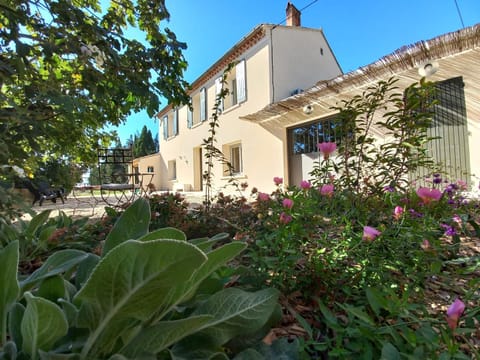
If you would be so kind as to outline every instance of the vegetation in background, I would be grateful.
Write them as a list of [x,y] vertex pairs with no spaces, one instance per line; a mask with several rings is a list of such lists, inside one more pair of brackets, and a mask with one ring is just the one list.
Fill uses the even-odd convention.
[[158,145],[154,139],[150,130],[144,125],[140,133],[131,136],[127,141],[126,147],[132,147],[134,157],[136,158],[152,154],[158,151]]
[[[107,144],[116,136],[104,130],[109,125],[120,125],[132,113],[146,110],[151,118],[159,109],[161,96],[172,104],[189,103],[186,91],[187,83],[182,77],[187,65],[182,53],[186,46],[164,24],[170,17],[163,0],[154,2],[122,0],[104,4],[97,0],[89,1],[44,0],[38,1],[23,0],[19,1],[3,1],[0,6],[0,180],[7,181],[9,174],[4,165],[21,165],[28,174],[33,174],[39,168],[39,163],[66,157],[76,164],[94,164],[96,160],[96,149],[99,144]],[[137,27],[145,36],[142,42],[128,38],[127,29]],[[0,189],[0,198],[9,203],[9,194],[3,185]]]
[[[47,154],[58,157],[68,154],[81,159],[91,159],[97,145],[106,134],[102,130],[105,125],[119,125],[133,112],[144,110],[152,117],[159,109],[161,95],[171,104],[188,103],[188,97],[185,91],[187,84],[182,77],[187,65],[181,53],[187,46],[176,39],[176,35],[162,25],[170,17],[163,1],[151,2],[123,0],[112,2],[102,9],[101,1],[84,1],[76,2],[43,0],[39,1],[22,0],[18,2],[2,2],[0,16],[1,63],[0,82],[1,92],[0,105],[1,151],[0,163],[22,163],[26,160],[34,167],[36,155]],[[136,27],[146,35],[143,41],[128,38],[126,32],[129,27]]]

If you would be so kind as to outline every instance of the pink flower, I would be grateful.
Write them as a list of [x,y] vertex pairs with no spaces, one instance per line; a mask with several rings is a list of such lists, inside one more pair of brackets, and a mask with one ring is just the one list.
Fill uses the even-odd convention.
[[325,159],[328,159],[330,154],[334,152],[336,150],[337,146],[335,142],[321,142],[323,143],[318,143],[317,146],[318,150],[322,153]]
[[283,182],[283,178],[279,177],[274,177],[273,180],[276,186],[278,186],[282,184]]
[[289,215],[283,212],[280,215],[279,220],[281,223],[286,224],[287,224],[292,221],[292,217]]
[[422,200],[426,205],[432,201],[438,201],[442,197],[442,193],[440,190],[436,189],[432,189],[424,187],[420,187],[422,188],[417,189],[416,193]]
[[300,184],[300,187],[305,190],[306,190],[310,189],[312,185],[311,184],[309,181],[303,180],[302,180]]
[[467,190],[467,182],[463,180],[457,180],[457,182],[456,182],[460,189],[461,190]]
[[282,201],[282,204],[285,209],[286,208],[291,209],[293,207],[294,203],[294,201],[290,199],[286,198]]
[[458,224],[458,225],[462,225],[462,221],[461,217],[456,214],[454,214],[452,218],[452,220]]
[[363,231],[363,235],[362,239],[365,241],[373,241],[377,236],[381,235],[381,232],[374,228],[369,226],[364,226]]
[[323,184],[319,190],[321,194],[321,195],[330,197],[333,196],[334,190],[334,185],[332,184]]
[[402,216],[404,212],[404,211],[403,207],[399,206],[397,206],[394,208],[394,212],[393,216],[395,220],[399,220]]
[[457,327],[459,318],[463,313],[465,309],[465,305],[461,300],[457,298],[450,306],[447,310],[447,322],[450,328],[453,330]]
[[426,239],[424,239],[422,243],[421,248],[426,251],[429,250],[430,250],[431,246],[429,241]]
[[257,199],[260,201],[266,201],[270,200],[270,196],[268,194],[261,192],[259,192],[257,196]]

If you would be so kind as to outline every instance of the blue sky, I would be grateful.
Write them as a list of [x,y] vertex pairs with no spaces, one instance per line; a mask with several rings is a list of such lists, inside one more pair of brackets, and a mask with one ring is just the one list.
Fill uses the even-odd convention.
[[[465,27],[480,23],[480,0],[316,0],[295,0],[291,2],[302,12],[301,21],[303,27],[322,28],[327,39],[342,69],[345,73],[371,63],[403,46],[412,44],[421,40],[426,40],[462,28],[462,20]],[[188,49],[183,53],[189,65],[184,78],[191,83],[212,64],[260,23],[284,24],[287,0],[241,0],[237,1],[217,0],[165,0],[170,14],[170,21],[163,24],[174,32],[179,40],[187,43]],[[130,135],[140,131],[145,124],[151,130],[153,135],[158,134],[158,123],[142,112],[131,116],[125,125],[121,126],[117,129],[123,144]],[[461,21],[457,8],[457,3],[461,16]]]

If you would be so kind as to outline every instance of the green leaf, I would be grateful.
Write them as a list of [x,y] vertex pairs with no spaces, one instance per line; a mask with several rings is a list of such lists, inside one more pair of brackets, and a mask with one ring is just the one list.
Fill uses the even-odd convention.
[[184,297],[183,301],[185,301],[195,293],[198,287],[201,283],[205,279],[216,270],[238,255],[246,248],[246,244],[239,242],[234,242],[222,246],[207,254],[208,259],[202,265],[194,274],[189,282],[189,289],[188,293]]
[[208,239],[205,241],[196,243],[195,245],[201,249],[201,250],[206,252],[211,251],[212,246],[219,241],[215,239]]
[[79,360],[80,358],[79,354],[63,354],[52,352],[45,352],[40,350],[39,352],[41,360]]
[[150,206],[147,199],[139,198],[133,204],[129,206],[116,222],[107,237],[104,246],[102,256],[104,256],[116,246],[128,240],[141,238],[143,236],[148,233],[151,214],[150,211]]
[[79,319],[79,327],[89,327],[91,333],[84,347],[82,357],[90,356],[94,358],[98,353],[105,354],[112,350],[123,332],[127,332],[141,321],[146,321],[156,314],[156,318],[160,319],[177,304],[188,290],[188,280],[207,258],[198,248],[184,241],[168,240],[155,240],[144,242],[130,240],[112,249],[100,262],[83,287],[76,295],[74,303],[81,305]]
[[43,228],[42,230],[41,230],[39,235],[38,238],[39,243],[43,245],[44,244],[46,244],[51,235],[57,230],[57,227],[54,225]]
[[339,304],[339,306],[348,312],[362,321],[372,326],[376,325],[375,324],[373,320],[369,317],[367,313],[356,307],[348,305],[345,305]]
[[12,341],[8,341],[3,345],[2,350],[3,350],[0,354],[0,355],[2,359],[15,360],[17,359],[18,349],[16,344]]
[[251,293],[235,288],[227,288],[213,295],[204,303],[195,310],[191,315],[212,315],[214,318],[206,327],[202,332],[202,336],[208,336],[216,344],[220,346],[224,344],[236,336],[241,336],[254,333],[261,328],[268,321],[276,307],[279,294],[277,290],[270,288]]
[[143,358],[143,354],[156,354],[189,335],[196,332],[199,329],[207,324],[212,318],[212,316],[194,316],[184,319],[173,321],[165,321],[161,322],[156,325],[143,329],[137,335],[122,352],[124,354],[130,358]]
[[77,325],[76,324],[78,316],[79,311],[71,302],[64,299],[59,299],[58,302],[62,309],[69,324],[69,327],[73,327]]
[[35,234],[39,227],[43,225],[48,219],[51,212],[51,210],[44,210],[39,214],[33,217],[27,227],[25,231],[25,234],[30,237],[31,237]]
[[381,360],[400,360],[401,358],[400,354],[398,351],[391,343],[388,342],[383,345],[382,349]]
[[27,301],[27,305],[21,325],[21,329],[23,341],[23,350],[35,360],[38,350],[49,351],[57,340],[66,335],[68,328],[68,323],[61,309],[54,303],[38,297],[34,297],[30,292],[24,293]]
[[369,303],[372,309],[377,316],[381,315],[380,314],[380,311],[382,308],[385,309],[387,305],[386,303],[387,301],[385,297],[381,292],[374,288],[367,288],[366,291],[366,295]]
[[249,348],[237,354],[233,359],[234,360],[265,360],[265,358],[262,354],[255,350],[251,348]]
[[292,340],[285,338],[281,338],[276,340],[269,346],[263,343],[255,348],[259,350],[265,359],[286,360],[294,360],[299,359],[299,347],[300,347],[298,339]]
[[64,298],[66,291],[63,277],[57,275],[45,279],[40,283],[37,295],[38,296],[56,303],[60,298]]
[[43,265],[29,276],[25,280],[21,281],[21,286],[22,292],[26,291],[33,287],[38,282],[46,278],[67,272],[88,257],[88,254],[80,250],[69,249],[58,251],[51,255]]
[[6,246],[4,249],[0,250],[0,327],[0,339],[1,343],[5,342],[7,334],[2,331],[6,331],[7,315],[14,304],[19,294],[19,284],[17,280],[17,274],[19,258],[19,241],[14,241]]
[[328,326],[334,329],[340,328],[337,319],[333,313],[319,300],[319,307],[322,314]]
[[86,258],[85,258],[79,263],[78,268],[75,275],[75,284],[77,288],[81,288],[88,278],[93,270],[100,260],[100,257],[94,254],[88,254]]
[[147,241],[161,239],[168,239],[179,240],[183,241],[187,240],[185,233],[180,230],[171,227],[167,227],[165,228],[157,229],[138,239],[140,241]]
[[9,334],[10,338],[14,341],[18,348],[22,348],[23,341],[21,331],[21,324],[25,311],[25,307],[21,303],[17,302],[12,308],[9,314],[8,323],[8,327],[10,331]]

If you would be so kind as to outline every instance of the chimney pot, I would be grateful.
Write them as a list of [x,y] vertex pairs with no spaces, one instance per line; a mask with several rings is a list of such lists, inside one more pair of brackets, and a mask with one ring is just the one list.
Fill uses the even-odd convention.
[[290,2],[287,3],[286,14],[286,25],[289,26],[301,26],[301,12]]

